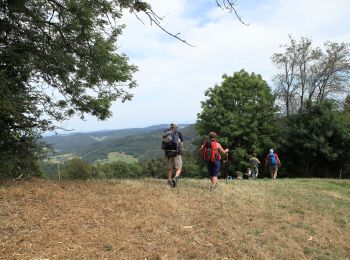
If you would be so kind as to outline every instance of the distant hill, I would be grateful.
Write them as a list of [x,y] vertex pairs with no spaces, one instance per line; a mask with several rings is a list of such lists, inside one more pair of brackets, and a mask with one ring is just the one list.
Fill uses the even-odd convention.
[[[163,124],[161,125],[156,125],[143,128],[136,128],[116,130],[92,132],[86,133],[75,133],[64,135],[49,136],[44,138],[45,142],[53,147],[57,153],[72,153],[90,163],[96,160],[106,159],[109,152],[122,152],[126,154],[132,155],[142,160],[152,159],[163,155],[163,151],[161,149],[161,138],[163,131],[169,124]],[[184,135],[185,141],[187,147],[191,146],[191,142],[196,138],[196,134],[194,125],[184,124],[180,124],[179,126]]]
[[125,137],[145,133],[154,130],[166,128],[168,126],[165,124],[161,125],[156,125],[148,127],[142,128],[135,128],[112,130],[108,130],[89,132],[85,133],[77,132],[75,133],[61,134],[49,136],[44,137],[44,141],[48,144],[52,145],[56,151],[60,153],[81,151],[82,149],[84,150],[86,146],[96,144],[102,141],[119,139]]

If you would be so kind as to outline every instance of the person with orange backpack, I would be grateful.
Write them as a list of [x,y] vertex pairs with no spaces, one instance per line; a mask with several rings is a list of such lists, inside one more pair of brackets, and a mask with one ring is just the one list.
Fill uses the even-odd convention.
[[202,155],[202,157],[207,163],[208,172],[210,177],[211,183],[210,191],[216,191],[216,190],[218,183],[218,178],[220,171],[220,165],[221,157],[220,153],[225,154],[229,152],[229,148],[224,150],[220,144],[221,143],[218,143],[216,139],[217,135],[215,132],[210,132],[207,140],[205,140],[205,141],[201,147]]

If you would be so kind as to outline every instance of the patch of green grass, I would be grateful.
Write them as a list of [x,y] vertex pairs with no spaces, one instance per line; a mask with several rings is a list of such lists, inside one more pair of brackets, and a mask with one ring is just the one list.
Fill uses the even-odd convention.
[[315,249],[309,247],[305,247],[303,251],[304,253],[304,255],[309,256],[314,254],[315,250]]
[[279,208],[288,208],[290,213],[304,215],[306,211],[310,210],[330,215],[339,214],[343,211],[347,211],[350,207],[350,181],[346,180],[313,179],[285,179],[274,182],[274,186],[271,186],[271,189],[267,190],[272,196],[285,199],[283,201],[289,205],[284,206],[279,204]]
[[342,227],[344,228],[348,223],[348,221],[346,217],[336,217],[334,220],[334,222],[338,224]]
[[330,252],[326,249],[315,248],[311,247],[304,247],[304,248],[303,252],[305,256],[310,257],[312,257],[312,259],[325,260],[339,259],[337,258],[339,257],[335,257],[335,255]]
[[109,244],[105,244],[103,247],[104,251],[107,251],[105,252],[111,251],[113,247]]
[[97,164],[97,163],[101,164],[105,164],[117,162],[124,162],[130,164],[136,163],[138,162],[138,158],[136,158],[131,155],[130,155],[123,153],[115,152],[112,152],[108,153],[107,159],[96,160],[94,163]]
[[56,164],[60,163],[76,158],[76,155],[75,155],[71,153],[63,153],[65,154],[60,154],[52,156],[51,156],[47,159],[43,160],[45,161]]
[[289,210],[290,215],[291,214],[295,214],[303,216],[305,213],[302,209],[298,208],[293,208]]
[[334,191],[344,194],[350,195],[350,184],[349,180],[326,179],[296,179],[293,181],[299,185],[301,185],[310,188],[319,189],[323,190]]
[[260,236],[262,234],[262,230],[261,230],[257,228],[252,228],[254,229],[249,229],[247,232],[248,235],[256,236]]
[[307,232],[308,230],[309,235],[313,235],[312,236],[316,235],[316,231],[314,227],[313,229],[313,227],[309,225],[304,222],[301,221],[299,222],[295,225],[295,227],[306,230]]

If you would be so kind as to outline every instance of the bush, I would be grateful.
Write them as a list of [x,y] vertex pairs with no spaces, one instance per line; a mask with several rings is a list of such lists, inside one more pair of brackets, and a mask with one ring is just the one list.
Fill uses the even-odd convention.
[[79,158],[75,158],[73,159],[68,161],[64,164],[62,172],[62,177],[68,179],[78,179],[85,180],[92,177],[92,167],[88,164]]

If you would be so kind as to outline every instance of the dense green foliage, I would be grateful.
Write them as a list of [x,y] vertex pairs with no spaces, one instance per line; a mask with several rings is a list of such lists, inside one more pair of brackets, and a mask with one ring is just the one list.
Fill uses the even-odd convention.
[[142,170],[141,166],[137,163],[128,163],[120,161],[119,162],[115,162],[108,164],[97,165],[95,169],[94,177],[97,178],[137,178],[142,177]]
[[309,103],[303,111],[291,116],[288,121],[287,126],[283,134],[282,150],[286,168],[291,175],[295,177],[339,177],[340,171],[344,172],[343,177],[350,176],[350,173],[345,170],[347,161],[349,163],[350,153],[349,149],[350,145],[350,115],[343,114],[336,110],[335,103],[328,101],[316,103]]
[[228,147],[230,150],[229,156],[230,166],[230,171],[245,171],[249,164],[249,156],[254,152],[261,155],[271,147],[275,147],[278,143],[277,134],[276,108],[274,105],[274,97],[268,85],[259,75],[241,70],[235,73],[231,76],[224,75],[221,85],[217,85],[207,90],[205,94],[208,98],[206,101],[202,102],[202,110],[198,117],[197,125],[199,134],[206,137],[211,130],[218,134],[218,140],[224,148]]
[[[0,157],[0,161],[1,165],[0,170],[0,177],[4,177],[15,178],[21,176],[29,177],[34,176],[40,176],[40,166],[38,160],[44,158],[45,155],[42,144],[35,141],[35,137],[30,136],[22,137],[10,137],[10,139],[5,140],[1,142]],[[6,135],[6,132],[2,132],[1,135]]]
[[[123,101],[131,99],[131,94],[125,89],[137,86],[132,77],[137,68],[129,64],[127,56],[117,53],[116,42],[124,27],[117,22],[121,17],[123,9],[128,9],[132,12],[146,11],[150,9],[149,5],[143,2],[130,0],[122,1],[48,0],[0,0],[0,126],[1,130],[0,141],[0,150],[16,160],[21,160],[18,153],[22,146],[20,141],[21,137],[31,140],[29,146],[33,147],[38,136],[44,131],[55,129],[54,121],[61,121],[76,115],[83,117],[86,113],[91,114],[102,120],[111,116],[110,107],[112,102],[118,99]],[[1,176],[6,178],[6,172],[11,172],[10,176],[15,176],[16,172],[10,167],[5,171],[1,171]],[[20,153],[31,153],[24,146]],[[35,160],[38,156],[33,152],[30,156]],[[6,162],[2,156],[0,161],[2,165]]]
[[73,159],[68,161],[63,165],[62,170],[61,177],[65,178],[66,179],[80,179],[85,180],[92,177],[92,171],[91,166],[86,163],[80,159],[79,158],[75,158]]

